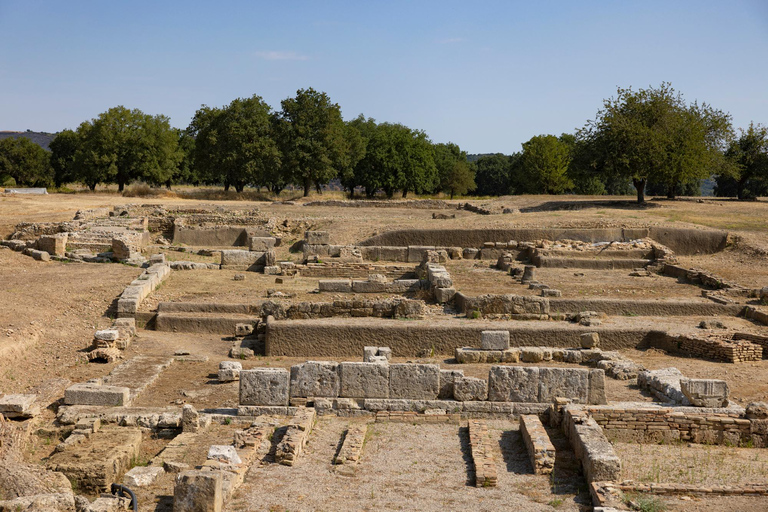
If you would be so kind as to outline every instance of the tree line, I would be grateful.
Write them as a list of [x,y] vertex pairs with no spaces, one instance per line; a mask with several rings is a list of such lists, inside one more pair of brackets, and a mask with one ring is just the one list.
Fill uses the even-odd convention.
[[469,161],[467,154],[454,143],[433,143],[425,132],[395,123],[379,123],[362,115],[344,122],[339,105],[332,102],[326,93],[304,88],[281,102],[281,110],[273,110],[261,97],[239,98],[222,107],[201,106],[186,129],[172,128],[167,117],[116,106],[73,130],[64,130],[55,137],[48,152],[25,138],[0,140],[0,181],[11,176],[18,185],[59,186],[78,181],[94,190],[98,184],[116,183],[120,191],[132,181],[140,180],[155,186],[170,187],[174,184],[217,185],[240,192],[246,187],[263,187],[276,194],[290,186],[302,189],[305,196],[336,179],[352,196],[357,191],[367,196],[445,193],[449,195],[562,194],[616,195],[635,194],[641,203],[646,195],[698,195],[701,180],[715,176],[715,194],[746,199],[768,194],[768,128],[755,123],[735,134],[730,115],[705,103],[689,103],[667,83],[645,89],[619,88],[615,97],[606,99],[594,118],[572,134],[534,136],[514,155],[492,154]]

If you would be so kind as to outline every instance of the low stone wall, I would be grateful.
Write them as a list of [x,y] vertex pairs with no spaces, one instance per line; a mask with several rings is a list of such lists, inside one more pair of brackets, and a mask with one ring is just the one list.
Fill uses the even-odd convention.
[[325,262],[321,263],[308,263],[305,265],[296,265],[296,269],[302,277],[319,278],[366,278],[371,274],[378,274],[383,275],[389,278],[399,279],[406,278],[413,275],[413,266],[395,265],[378,265],[366,263],[354,263]]
[[763,357],[763,347],[750,341],[729,339],[725,337],[713,337],[674,335],[665,334],[664,336],[656,336],[650,339],[650,347],[664,350],[671,353],[712,360],[734,363],[753,361],[760,361]]
[[142,301],[170,275],[171,270],[168,264],[164,263],[151,266],[143,271],[141,275],[124,289],[117,301],[117,317],[134,317]]
[[293,466],[303,450],[310,434],[316,418],[316,411],[312,408],[301,408],[294,416],[287,427],[282,439],[275,448],[275,462],[289,466]]
[[605,327],[587,327],[550,323],[545,327],[531,328],[528,323],[512,322],[491,322],[479,320],[447,323],[443,324],[421,320],[400,321],[396,320],[385,320],[375,323],[320,319],[319,320],[273,321],[267,323],[265,351],[267,356],[282,356],[312,358],[329,358],[358,357],[365,346],[373,344],[391,347],[394,353],[403,357],[418,357],[425,351],[436,354],[453,355],[458,348],[476,345],[483,330],[509,330],[514,345],[525,346],[542,346],[573,347],[580,346],[579,335],[588,332],[599,332],[602,348],[608,350],[648,346],[652,338],[665,334],[647,329],[617,329]]
[[611,439],[627,442],[644,442],[651,443],[681,441],[705,444],[723,444],[737,446],[748,444],[754,447],[768,447],[768,432],[765,419],[747,419],[742,408],[711,409],[694,407],[667,407],[644,403],[597,406],[586,406],[580,408],[583,414],[588,414],[604,431]]
[[[503,402],[550,403],[555,397],[566,396],[576,403],[605,404],[605,371],[598,369],[589,370],[565,368],[494,366],[490,368],[488,380],[465,378],[461,375],[450,375],[451,385],[447,385],[448,372],[433,364],[400,363],[396,364],[356,362],[309,361],[291,367],[290,371],[274,368],[260,368],[240,371],[240,406],[286,406],[295,398],[357,399],[447,401],[460,411],[463,407],[462,402]],[[375,402],[371,402],[364,405],[375,407]]]
[[475,297],[470,297],[458,292],[454,299],[458,309],[468,316],[479,315],[484,317],[494,315],[514,316],[521,315],[541,317],[547,317],[550,312],[550,300],[545,298],[510,294],[500,295],[488,294]]
[[397,279],[390,282],[366,279],[368,280],[341,279],[343,280],[320,280],[318,284],[318,288],[320,292],[344,293],[402,293],[418,291],[422,289],[425,283],[418,279]]
[[567,268],[582,269],[605,270],[630,269],[645,267],[652,263],[652,260],[646,259],[594,258],[564,257],[542,256],[537,256],[531,262],[538,267],[547,268]]
[[593,311],[613,316],[635,315],[640,316],[736,316],[742,313],[744,306],[736,305],[727,305],[695,301],[631,300],[601,299],[582,299],[550,298],[549,303],[550,313],[560,313],[573,314],[583,311]]
[[550,439],[541,421],[537,415],[522,415],[520,418],[520,431],[529,454],[534,472],[534,474],[549,474],[553,472],[555,461],[555,448]]
[[768,325],[768,312],[757,309],[753,307],[746,307],[744,313],[746,318],[751,319],[764,325]]
[[667,263],[661,269],[662,274],[684,280],[690,283],[699,284],[707,288],[716,289],[728,289],[733,288],[740,289],[744,287],[727,280],[707,271],[696,269],[689,269],[679,265],[675,265]]
[[473,461],[475,473],[475,483],[476,487],[496,487],[497,483],[497,470],[487,426],[485,421],[475,419],[468,422],[468,427],[471,453]]
[[611,444],[605,436],[601,427],[582,410],[566,406],[563,412],[562,428],[565,434],[569,439],[576,456],[581,462],[583,470],[588,482],[612,480],[619,480],[621,473],[621,461],[615,453]]
[[757,345],[761,346],[763,350],[762,357],[764,359],[768,359],[768,336],[757,335],[753,334],[745,333],[738,333],[738,332],[733,335],[732,340],[739,340],[748,341]]

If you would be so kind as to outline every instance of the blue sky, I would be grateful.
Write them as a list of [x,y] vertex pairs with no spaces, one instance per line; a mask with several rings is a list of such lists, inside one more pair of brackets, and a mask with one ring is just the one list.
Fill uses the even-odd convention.
[[275,109],[298,89],[310,87],[327,92],[348,120],[362,113],[379,121],[399,122],[426,131],[434,142],[454,142],[470,153],[520,151],[520,144],[537,134],[571,132],[594,117],[604,98],[614,95],[617,86],[647,87],[667,80],[690,101],[701,100],[732,114],[735,127],[746,127],[750,121],[768,123],[768,1],[538,1],[534,2],[452,1],[297,1],[229,2],[0,0],[0,130],[56,131],[73,127],[118,104],[169,117],[174,126],[185,127],[200,104],[221,106],[236,98],[259,94]]

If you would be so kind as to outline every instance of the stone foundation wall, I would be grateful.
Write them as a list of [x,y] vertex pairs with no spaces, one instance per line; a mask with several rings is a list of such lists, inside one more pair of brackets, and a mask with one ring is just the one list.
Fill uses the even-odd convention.
[[706,444],[721,444],[737,446],[748,444],[754,447],[768,447],[768,431],[765,419],[747,419],[742,409],[709,409],[682,407],[661,407],[650,404],[635,404],[623,406],[588,406],[580,408],[583,414],[588,414],[604,431],[608,437],[621,441],[644,442],[661,442],[682,441]]
[[763,347],[750,341],[712,337],[708,338],[666,334],[652,338],[650,347],[661,349],[671,353],[732,363],[751,361],[760,361],[763,357]]
[[117,301],[117,317],[134,317],[142,301],[164,281],[170,274],[171,270],[169,264],[156,264],[149,267],[135,280],[127,287],[123,291]]
[[577,458],[581,460],[583,470],[588,482],[619,480],[621,473],[621,463],[619,458],[615,453],[611,444],[605,436],[602,429],[586,412],[566,406],[563,413],[562,427],[565,434],[569,439]]

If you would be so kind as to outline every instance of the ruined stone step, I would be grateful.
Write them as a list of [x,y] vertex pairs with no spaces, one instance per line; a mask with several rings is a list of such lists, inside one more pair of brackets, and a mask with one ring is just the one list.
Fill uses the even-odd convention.
[[159,356],[136,356],[113,369],[108,376],[103,379],[104,385],[119,387],[125,387],[130,390],[129,403],[154,382],[165,369],[173,363],[175,359],[171,357]]
[[248,323],[255,324],[261,319],[255,316],[240,314],[204,313],[194,312],[196,313],[158,313],[155,318],[155,330],[159,331],[176,332],[186,332],[220,334],[225,333],[234,334],[236,329],[237,324]]

